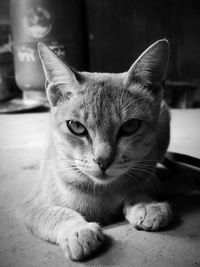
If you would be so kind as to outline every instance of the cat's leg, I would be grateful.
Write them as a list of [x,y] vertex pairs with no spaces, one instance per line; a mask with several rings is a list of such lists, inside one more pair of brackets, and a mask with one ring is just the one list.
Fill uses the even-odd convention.
[[98,223],[88,222],[79,213],[74,210],[68,208],[64,208],[56,206],[33,206],[27,208],[23,213],[23,219],[25,223],[32,233],[40,237],[41,238],[51,242],[56,243],[61,246],[65,254],[73,260],[81,260],[90,255],[96,250],[100,247],[104,240],[104,236]]
[[172,211],[170,206],[168,202],[157,202],[153,201],[148,198],[142,196],[140,201],[136,201],[133,205],[133,202],[126,203],[124,207],[124,211],[125,217],[136,229],[140,230],[151,231],[155,231],[168,225],[172,219]]

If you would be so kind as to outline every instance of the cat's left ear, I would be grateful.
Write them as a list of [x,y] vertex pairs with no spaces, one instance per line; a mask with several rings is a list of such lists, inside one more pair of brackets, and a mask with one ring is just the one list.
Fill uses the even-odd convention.
[[66,94],[69,95],[69,90],[76,86],[77,82],[78,84],[75,74],[73,70],[62,62],[54,52],[43,43],[39,43],[38,45],[38,49],[39,53],[46,79],[46,89],[47,97],[49,101],[52,106],[56,106],[60,99],[64,97]]
[[166,39],[162,39],[154,43],[143,52],[140,56],[134,63],[128,71],[126,79],[128,83],[130,83],[134,81],[142,82],[144,84],[149,84],[158,83],[164,81],[166,77],[169,57],[169,44],[167,40]]

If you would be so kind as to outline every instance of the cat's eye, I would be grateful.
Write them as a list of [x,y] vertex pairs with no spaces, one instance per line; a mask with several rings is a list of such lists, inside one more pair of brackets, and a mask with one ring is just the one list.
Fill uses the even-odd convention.
[[65,122],[67,123],[66,124],[68,128],[73,134],[78,135],[84,135],[88,132],[87,131],[84,125],[77,121],[69,120]]
[[120,135],[131,135],[137,132],[139,129],[141,125],[141,120],[135,119],[131,119],[129,120],[123,124],[121,128],[120,129]]

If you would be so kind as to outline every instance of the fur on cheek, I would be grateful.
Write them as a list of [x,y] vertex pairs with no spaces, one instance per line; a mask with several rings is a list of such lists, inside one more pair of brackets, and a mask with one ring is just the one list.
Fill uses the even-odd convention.
[[155,142],[156,138],[156,136],[154,132],[149,132],[142,136],[137,139],[133,139],[128,142],[124,140],[124,141],[119,144],[119,158],[120,158],[125,162],[131,161],[134,162],[134,160],[142,160],[151,150]]
[[78,147],[79,149],[85,145],[83,140],[79,137],[78,137],[75,135],[68,133],[66,133],[66,138],[67,142],[71,144],[72,147],[73,145],[73,149],[76,149]]

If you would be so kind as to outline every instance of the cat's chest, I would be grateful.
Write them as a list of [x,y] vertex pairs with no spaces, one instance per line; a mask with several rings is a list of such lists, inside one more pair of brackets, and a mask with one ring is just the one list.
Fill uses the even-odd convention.
[[89,221],[97,221],[104,224],[117,220],[118,218],[122,216],[123,200],[123,198],[119,196],[111,195],[106,195],[108,194],[98,196],[91,194],[79,192],[80,193],[69,192],[68,196],[66,200],[66,205],[73,209],[77,210],[79,212]]

